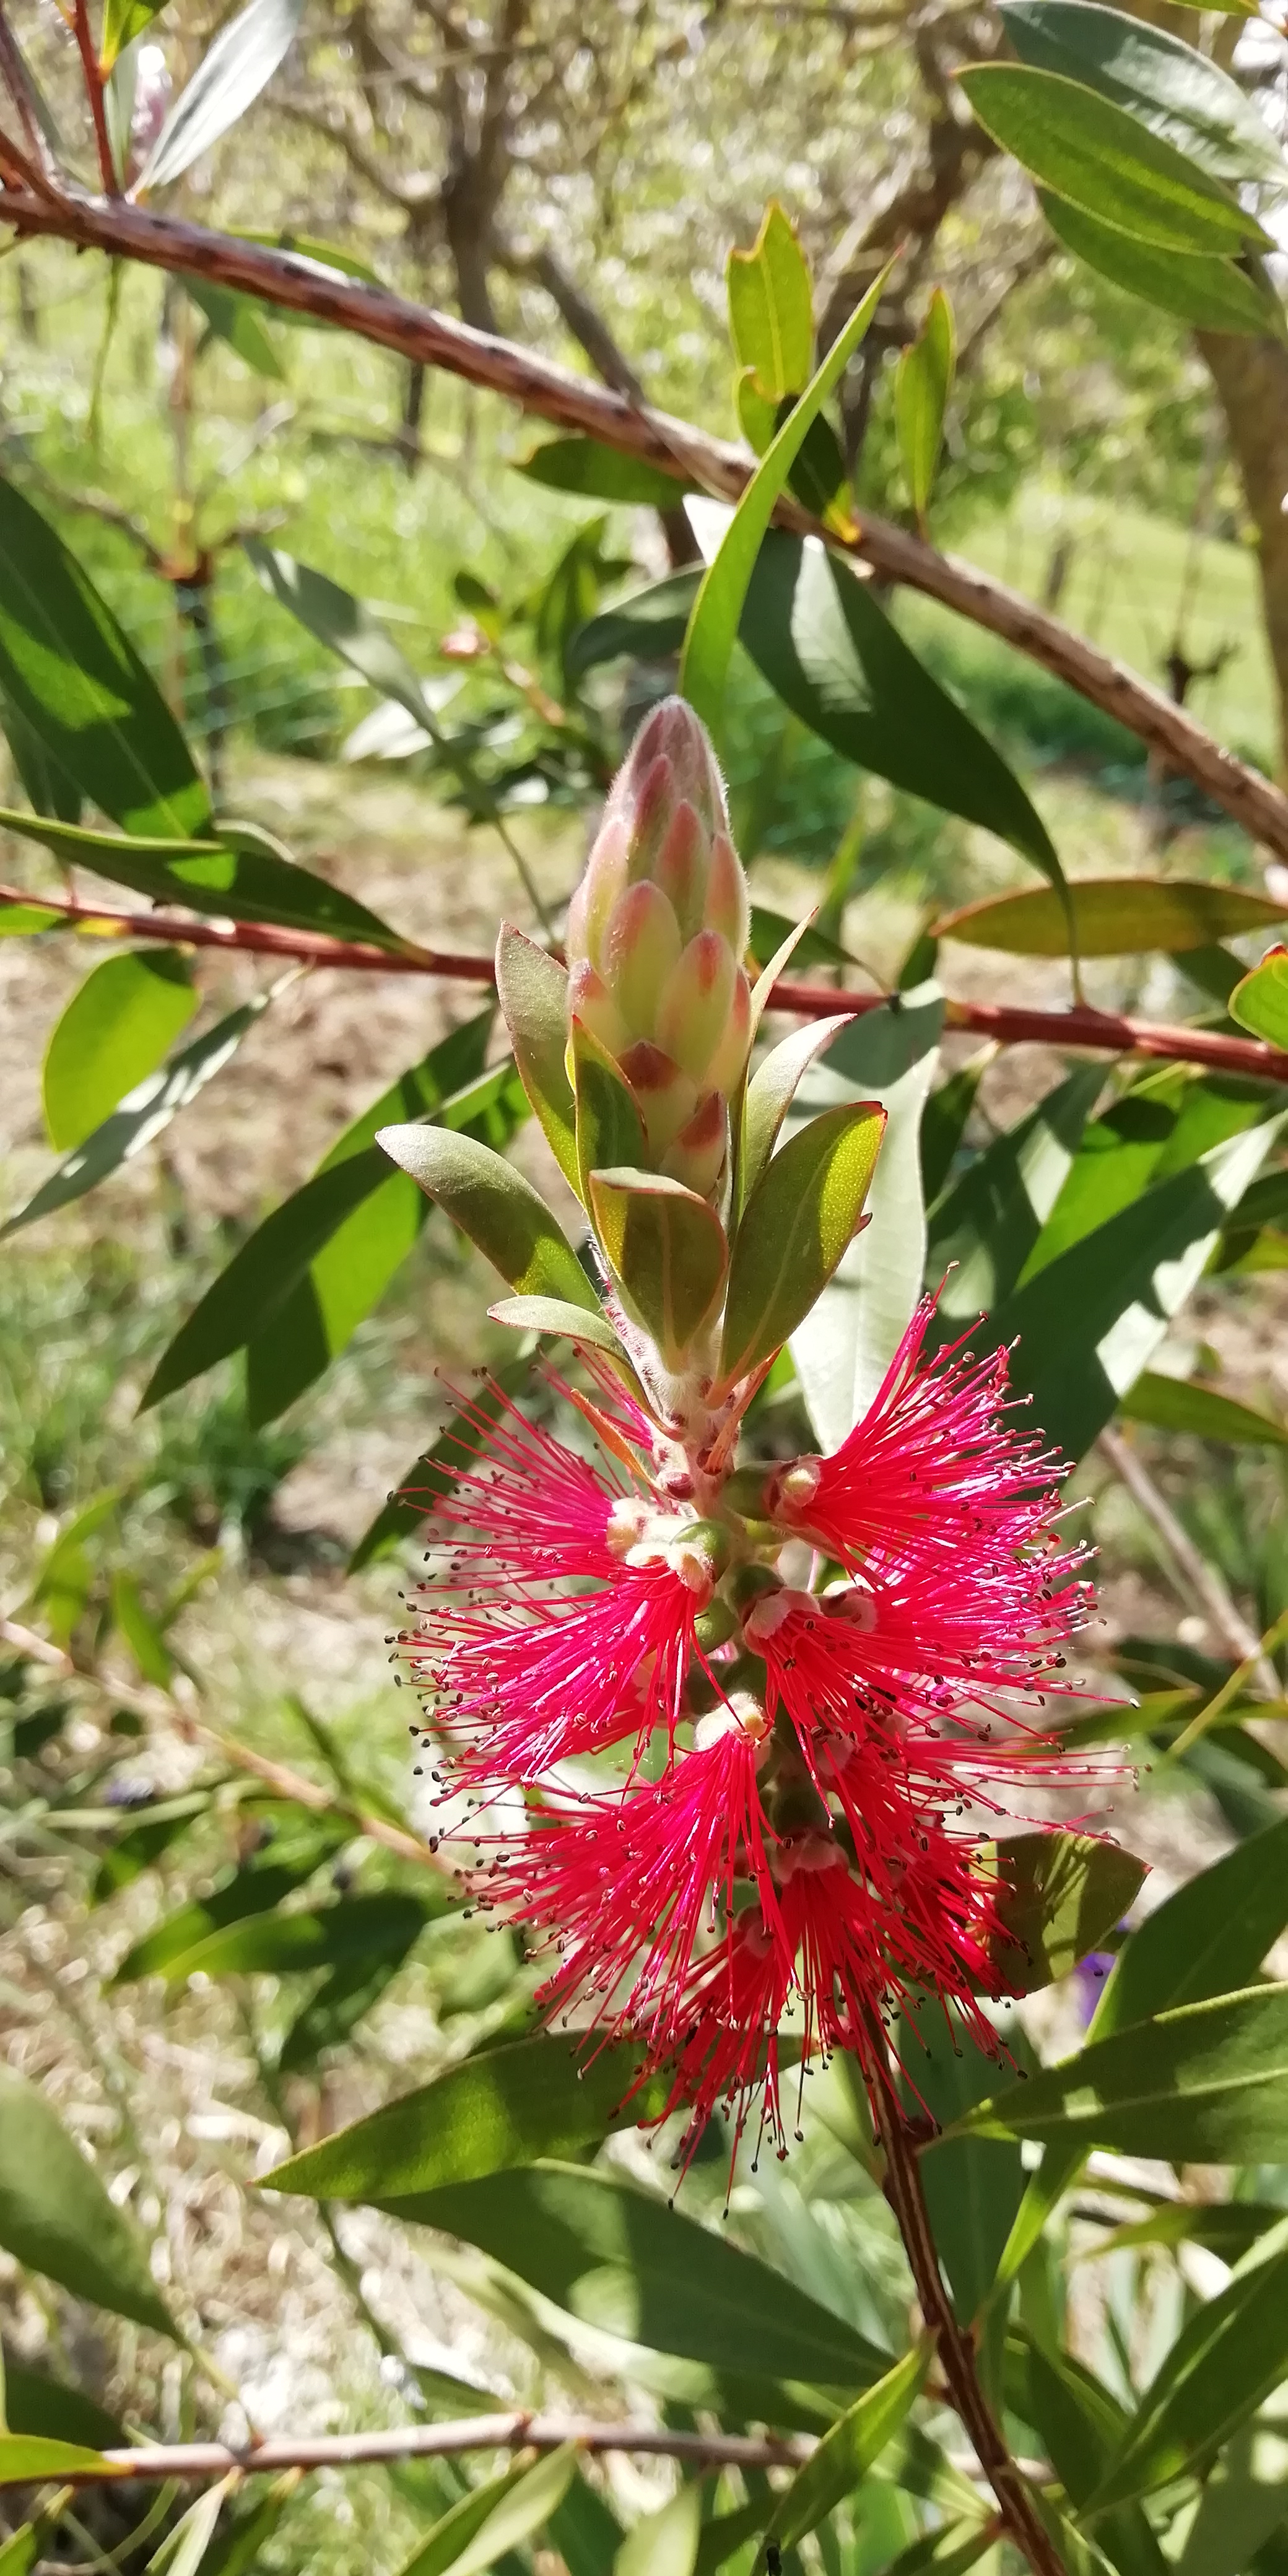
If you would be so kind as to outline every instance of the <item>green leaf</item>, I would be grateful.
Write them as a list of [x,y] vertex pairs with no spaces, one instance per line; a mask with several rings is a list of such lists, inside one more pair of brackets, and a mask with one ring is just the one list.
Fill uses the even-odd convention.
[[839,383],[876,310],[890,272],[883,270],[848,320],[748,482],[714,558],[701,583],[686,633],[678,686],[715,736],[719,736],[728,668],[755,564],[775,507],[813,419]]
[[732,1249],[720,1361],[720,1381],[730,1386],[773,1356],[813,1308],[852,1240],[875,1172],[887,1115],[878,1103],[859,1101],[828,1108],[793,1135],[769,1163],[747,1202]]
[[793,940],[791,954],[800,968],[815,965],[848,965],[857,962],[840,943],[818,928],[812,918],[797,922],[763,905],[752,903],[747,954],[759,966],[767,966],[788,938]]
[[666,660],[681,648],[701,579],[700,570],[686,568],[643,590],[612,609],[594,616],[571,636],[565,654],[565,669],[572,682],[580,682],[593,667],[627,654],[642,660]]
[[800,394],[813,372],[814,337],[810,272],[796,232],[777,200],[770,201],[751,251],[730,250],[726,271],[731,336],[740,367],[753,371],[762,396],[773,405]]
[[702,2524],[702,2496],[700,2483],[686,2484],[667,2504],[638,2520],[615,2554],[611,2576],[694,2576]]
[[263,586],[311,635],[356,670],[378,694],[399,704],[427,734],[436,733],[435,719],[422,681],[414,672],[385,626],[364,603],[324,574],[252,535],[241,542]]
[[377,1141],[381,1150],[434,1199],[518,1293],[556,1297],[593,1312],[599,1311],[593,1288],[565,1235],[532,1185],[493,1151],[470,1137],[436,1126],[401,1125],[382,1128]]
[[478,1386],[468,1413],[459,1412],[431,1448],[413,1463],[400,1489],[396,1489],[361,1538],[350,1559],[348,1570],[352,1574],[389,1554],[404,1537],[415,1531],[437,1497],[452,1491],[462,1476],[477,1464],[480,1441],[486,1426],[500,1419],[507,1398],[518,1392],[532,1376],[530,1359],[522,1356],[489,1373],[487,1382]]
[[[1179,953],[1257,930],[1284,917],[1284,908],[1271,899],[1203,880],[1130,878],[1080,878],[1069,886],[1079,954],[1084,958],[1150,952]],[[976,903],[936,921],[931,935],[1019,955],[1052,957],[1070,954],[1071,942],[1066,911],[1050,890],[1036,889]],[[1079,6],[1081,0],[1060,0],[1060,5]]]
[[222,2480],[199,2496],[166,2532],[159,2547],[148,2561],[147,2576],[159,2576],[163,2567],[167,2576],[199,2576],[229,2489],[229,2480]]
[[1045,826],[1018,778],[971,719],[917,658],[856,571],[817,542],[771,529],[760,550],[741,611],[740,640],[771,687],[793,714],[846,759],[939,807],[993,832],[1035,864],[1057,889],[1065,885],[1059,859]]
[[145,1608],[137,1583],[127,1569],[117,1568],[110,1577],[110,1612],[112,1625],[125,1642],[144,1680],[159,1688],[168,1688],[174,1674],[175,1660],[166,1645],[162,1633]]
[[100,59],[100,70],[107,75],[124,48],[142,34],[167,4],[167,0],[105,0]]
[[1121,1416],[1183,1435],[1242,1444],[1288,1447],[1288,1426],[1211,1388],[1182,1379],[1145,1372],[1121,1401],[1118,1409]]
[[301,1973],[347,1965],[352,1960],[376,1957],[401,1959],[419,1936],[431,1914],[443,1908],[409,1894],[383,1890],[344,1897],[329,1905],[308,1911],[259,1913],[212,1932],[168,1964],[164,1972],[170,1983],[199,1972],[214,1978],[250,1974]]
[[61,766],[40,735],[11,703],[0,697],[0,726],[7,740],[17,774],[34,810],[74,824],[80,820],[84,801],[80,788],[67,770]]
[[31,936],[56,928],[70,927],[66,917],[46,907],[25,904],[0,897],[0,936]]
[[755,2561],[756,2572],[767,2568],[769,2547],[792,2548],[861,2485],[870,2468],[903,2424],[922,2385],[932,2356],[929,2338],[923,2337],[840,2417],[776,2503]]
[[630,2045],[608,2046],[584,2060],[567,2040],[542,2033],[464,2060],[428,2085],[385,2106],[272,2171],[265,2187],[339,2201],[368,2201],[403,2198],[525,2165],[545,2156],[565,2157],[657,2112],[669,2094],[669,2083],[657,2076],[635,2092],[641,2060]]
[[1262,1086],[1243,1077],[1195,1076],[1183,1070],[1159,1068],[1110,1103],[1084,1131],[1063,1186],[1021,1270],[1019,1286],[1025,1286],[1059,1256],[1138,1201],[1146,1188],[1192,1167],[1210,1150],[1262,1123],[1271,1100]]
[[379,2000],[400,1969],[411,1942],[376,1948],[337,1965],[322,1981],[287,2030],[277,2055],[277,2073],[282,2075],[309,2070],[321,2052],[341,2045]]
[[529,479],[548,488],[624,505],[674,508],[692,481],[678,461],[673,474],[650,462],[627,456],[587,436],[567,436],[544,443],[519,462],[518,470]]
[[935,1070],[944,1003],[935,986],[910,991],[897,1009],[889,1006],[862,1015],[834,1041],[825,1063],[808,1077],[803,1097],[811,1108],[840,1095],[852,1102],[863,1094],[879,1102],[887,1119],[869,1199],[871,1223],[847,1249],[824,1296],[792,1335],[792,1353],[817,1435],[829,1448],[843,1440],[875,1394],[915,1307],[924,1270],[925,1220],[921,1197],[918,1134],[922,1107]]
[[55,2281],[75,2295],[172,2338],[176,2330],[163,2299],[153,2283],[144,2246],[40,2093],[16,2074],[0,2068],[0,2244],[21,2263]]
[[186,272],[180,272],[186,293],[205,319],[211,333],[226,344],[254,373],[273,381],[285,381],[286,369],[258,301]]
[[1083,2050],[967,2113],[948,2134],[1028,2138],[1085,2152],[1094,2146],[1171,2162],[1254,2163],[1288,2158],[1288,1985],[1261,1985],[1241,1993],[1185,2004],[1088,2044]]
[[577,1169],[576,1192],[587,1209],[591,1203],[591,1174],[611,1168],[641,1169],[646,1160],[646,1139],[635,1097],[610,1053],[579,1019],[574,1019],[571,1031]]
[[742,1140],[738,1160],[738,1209],[742,1207],[770,1161],[783,1122],[799,1084],[813,1062],[849,1022],[853,1014],[843,1012],[834,1017],[807,1023],[771,1050],[752,1074],[744,1095]]
[[[482,2492],[490,2498],[487,2515],[475,2519],[476,2496],[468,2497],[438,2524],[400,2574],[405,2576],[480,2576],[497,2565],[507,2553],[520,2547],[545,2525],[562,2501],[578,2469],[576,2444],[567,2443],[525,2471],[507,2473]],[[455,2529],[450,2528],[455,2514],[459,2519]]]
[[169,185],[210,149],[244,113],[272,77],[291,45],[302,15],[303,0],[250,0],[250,5],[224,26],[169,112],[135,184],[140,192]]
[[727,1276],[728,1254],[723,1228],[708,1203],[678,1182],[663,1175],[629,1168],[608,1168],[589,1175],[589,1194],[597,1235],[622,1290],[660,1350],[667,1367],[679,1368],[715,1309]]
[[43,1106],[51,1142],[59,1151],[81,1144],[119,1102],[155,1069],[196,1011],[199,1003],[186,957],[178,949],[159,947],[153,950],[125,952],[102,961],[81,983],[53,1030],[45,1055],[42,1079]]
[[120,2465],[105,2461],[96,2449],[30,2436],[0,2433],[0,2488],[56,2482],[89,2470],[106,2479],[128,2473]]
[[1258,180],[1288,191],[1288,167],[1267,124],[1234,78],[1177,36],[1092,0],[1002,0],[1000,16],[1021,63],[1079,81],[1118,106],[1217,180],[1236,186]]
[[284,979],[217,1023],[161,1070],[138,1085],[106,1122],[72,1152],[16,1215],[0,1231],[0,1239],[74,1202],[142,1151],[230,1060],[244,1036],[290,979]]
[[560,1336],[602,1351],[614,1359],[623,1360],[626,1355],[615,1331],[604,1315],[595,1315],[556,1299],[537,1297],[516,1297],[497,1301],[488,1310],[490,1318],[512,1329],[548,1336]]
[[943,287],[934,288],[924,321],[916,339],[900,354],[895,377],[895,421],[902,465],[916,517],[924,523],[941,449],[945,416],[954,376],[956,343],[952,308]]
[[1200,2469],[1282,2381],[1288,2368],[1288,2224],[1286,2220],[1239,2266],[1229,2284],[1184,2324],[1144,2395],[1104,2476],[1086,2502],[1087,2516],[1096,2516]]
[[588,2482],[583,2461],[581,2471],[549,2523],[550,2542],[562,2557],[568,2576],[603,2576],[621,2539],[621,2524],[597,2489]]
[[209,799],[179,728],[149,673],[76,558],[48,523],[8,480],[0,478],[0,689],[58,766],[110,819],[132,833],[185,837],[200,833],[209,823]]
[[1063,246],[1108,280],[1136,298],[1199,329],[1283,336],[1283,310],[1272,293],[1231,259],[1189,255],[1180,259],[1165,251],[1128,237],[1080,208],[1039,189],[1038,194],[1046,220]]
[[[1030,2335],[1019,2332],[1007,2339],[1006,2372],[1008,2402],[1040,2434],[1071,2504],[1080,2510],[1098,2483],[1129,2419],[1122,2407],[1087,2368],[1062,2351],[1042,2349]],[[1144,2514],[1134,2507],[1108,2517],[1096,2537],[1121,2576],[1165,2576],[1167,2564]]]
[[1274,246],[1256,219],[1245,213],[1221,182],[1206,176],[1187,156],[1151,132],[1111,100],[1061,74],[996,62],[968,67],[957,76],[981,125],[1039,183],[1130,237],[1182,254],[1235,252],[1248,241],[1263,249]]
[[1140,2023],[1162,2010],[1243,1988],[1255,1977],[1268,1953],[1288,1928],[1288,1818],[1251,1836],[1187,1882],[1132,1931],[1102,1991],[1091,2032],[1097,2040]]
[[14,2363],[6,2356],[4,2367],[4,2410],[7,2430],[13,2434],[35,2435],[91,2449],[123,2447],[125,2437],[118,2423],[100,2404],[80,2390]]
[[209,1941],[213,1935],[273,1909],[300,1886],[353,1835],[352,1821],[344,1817],[312,1818],[291,1836],[285,1850],[273,1843],[225,1877],[208,1896],[188,1900],[132,1946],[115,1971],[112,1983],[118,1985],[155,1974],[170,1978],[187,1973],[188,1954]]
[[940,1290],[938,1314],[946,1331],[966,1326],[1013,1291],[1061,1195],[1089,1115],[1104,1084],[1103,1067],[1082,1065],[1049,1092],[1025,1118],[993,1140],[931,1213],[926,1268],[927,1281]]
[[1288,1050],[1288,950],[1278,948],[1270,951],[1260,965],[1238,983],[1229,997],[1229,1014],[1243,1026],[1280,1049]]
[[[1019,2143],[961,2138],[922,2166],[923,2184],[934,2241],[959,2323],[967,2327],[984,2305],[1025,2187]],[[998,2057],[986,2055],[960,2014],[928,1996],[916,2006],[906,2003],[899,2026],[898,2051],[906,2103],[913,2113],[926,2112],[942,2128],[990,2094],[999,2079]],[[1020,2065],[1029,2055],[1019,2035]]]
[[857,2387],[877,2378],[889,2359],[767,2265],[616,2174],[572,2164],[545,2161],[425,2193],[380,2199],[401,2221],[432,2225],[483,2249],[570,2314],[617,2337],[743,2375],[751,2356],[770,2355],[775,2374],[813,2384]]
[[1018,1343],[1009,1372],[1016,1397],[1032,1396],[1033,1421],[1068,1457],[1080,1458],[1160,1347],[1172,1319],[1197,1284],[1222,1228],[1273,1142],[1278,1121],[1270,1120],[1208,1151],[1197,1163],[1144,1191],[1137,1201],[1062,1254],[1009,1296],[988,1318],[988,1345]]
[[998,1949],[997,1963],[1004,1977],[1022,1992],[1032,1992],[1065,1976],[1115,1928],[1136,1897],[1147,1874],[1145,1864],[1117,1845],[1071,1831],[1052,1830],[1008,1837],[994,1846],[1002,1891],[997,1913],[1005,1937]]
[[32,814],[0,809],[0,829],[43,843],[63,862],[80,865],[159,904],[180,905],[198,913],[309,931],[406,953],[409,943],[354,898],[281,855],[248,825],[220,825],[221,841],[183,841],[95,832]]
[[1272,2421],[1254,2418],[1228,2445],[1203,2485],[1198,2511],[1187,2532],[1183,2550],[1174,2565],[1182,2576],[1241,2576],[1244,2569],[1274,2567],[1274,2560],[1262,2548],[1288,2517],[1288,2449],[1282,2417],[1276,2411]]
[[581,1186],[576,1146],[574,1100],[565,1062],[568,1028],[566,968],[506,922],[499,933],[496,955],[497,987],[501,1010],[513,1046],[516,1064],[530,1103],[564,1175],[579,1196]]

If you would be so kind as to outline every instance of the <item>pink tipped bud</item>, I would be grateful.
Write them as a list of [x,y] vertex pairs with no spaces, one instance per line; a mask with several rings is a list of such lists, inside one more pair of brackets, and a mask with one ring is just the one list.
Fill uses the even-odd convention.
[[705,929],[689,942],[667,981],[658,1004],[657,1031],[659,1042],[695,1080],[702,1082],[722,1041],[733,1003],[738,968],[731,948],[719,932]]
[[741,961],[746,951],[750,925],[750,908],[746,876],[731,842],[726,834],[718,832],[713,839],[704,910],[705,921],[727,939],[736,957]]
[[627,1032],[616,1003],[599,973],[587,961],[573,967],[569,977],[570,1020],[581,1022],[609,1053],[619,1057],[627,1043]]
[[681,953],[681,934],[675,911],[658,884],[646,880],[629,886],[614,905],[601,950],[604,973],[627,1029],[633,1037],[650,1037],[655,1025],[659,996]]
[[728,1147],[728,1111],[725,1099],[718,1091],[709,1091],[663,1155],[661,1168],[665,1175],[682,1183],[702,1197],[713,1198],[725,1169]]
[[644,1125],[649,1151],[658,1161],[693,1114],[697,1103],[697,1086],[659,1047],[647,1040],[630,1045],[619,1058],[620,1068],[632,1091]]
[[752,1036],[750,988],[745,972],[739,967],[735,976],[732,996],[722,1035],[707,1067],[706,1080],[713,1087],[728,1095],[736,1089],[746,1069]]
[[692,938],[704,925],[710,848],[709,837],[695,807],[683,800],[671,810],[664,838],[654,857],[652,873],[673,906],[684,939]]
[[612,912],[627,883],[629,838],[626,827],[618,820],[605,820],[591,850],[584,873],[569,906],[565,946],[570,968],[583,959],[598,967],[602,965],[603,941]]

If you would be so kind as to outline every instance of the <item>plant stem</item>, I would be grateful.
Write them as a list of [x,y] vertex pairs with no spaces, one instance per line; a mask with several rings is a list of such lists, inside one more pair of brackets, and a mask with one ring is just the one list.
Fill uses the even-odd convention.
[[100,72],[89,22],[88,0],[74,0],[74,30],[82,65],[85,90],[93,126],[101,180],[105,195],[114,199],[118,195],[117,179],[106,118],[103,80]]
[[945,2288],[924,2197],[914,2135],[897,2096],[884,2032],[874,2018],[869,2034],[869,2050],[879,2101],[875,2120],[886,2165],[884,2190],[900,2229],[924,2320],[932,2332],[949,2394],[998,2504],[1007,2534],[1026,2559],[1035,2576],[1066,2576],[1062,2561],[1038,2512],[1018,2462],[1012,2457],[979,2381],[971,2332],[958,2324]]

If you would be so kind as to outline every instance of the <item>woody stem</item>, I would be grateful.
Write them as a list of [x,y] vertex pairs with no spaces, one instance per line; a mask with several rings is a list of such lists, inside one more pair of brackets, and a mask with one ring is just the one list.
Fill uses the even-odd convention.
[[874,2017],[869,2032],[868,2055],[875,2094],[879,2142],[885,2158],[884,2191],[898,2223],[925,2322],[932,2333],[949,2395],[995,2496],[1008,2535],[1023,2554],[1035,2576],[1066,2576],[1062,2561],[1036,2509],[1028,2485],[999,2428],[978,2376],[972,2334],[957,2322],[944,2284],[925,2201],[914,2134],[898,2099],[884,2034]]

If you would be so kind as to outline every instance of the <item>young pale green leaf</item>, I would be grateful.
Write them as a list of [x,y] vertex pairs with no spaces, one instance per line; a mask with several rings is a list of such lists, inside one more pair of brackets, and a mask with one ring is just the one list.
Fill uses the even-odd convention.
[[749,2361],[767,2357],[781,2378],[852,2390],[878,2379],[890,2359],[780,2273],[622,2176],[577,2164],[543,2161],[431,2191],[381,2200],[402,2222],[425,2223],[482,2248],[565,2311],[605,2332],[745,2378]]
[[849,1022],[853,1014],[844,1012],[833,1017],[809,1023],[775,1046],[759,1065],[746,1086],[737,1176],[737,1205],[741,1210],[771,1159],[785,1117],[802,1078],[815,1059]]
[[1146,1371],[1121,1401],[1118,1410],[1122,1417],[1189,1436],[1245,1445],[1288,1446],[1288,1426],[1211,1388],[1180,1379]]
[[146,1147],[230,1060],[244,1036],[291,978],[287,977],[228,1015],[160,1071],[139,1084],[112,1115],[65,1160],[19,1212],[0,1231],[0,1238],[63,1208],[99,1184]]
[[800,394],[812,374],[814,340],[811,278],[797,233],[778,202],[771,199],[752,250],[730,250],[726,270],[731,337],[740,367],[754,374],[761,397],[771,405]]
[[1136,1897],[1147,1874],[1144,1863],[1112,1843],[1063,1830],[1010,1836],[994,1846],[1001,1891],[997,1910],[1001,1935],[995,1961],[1000,1974],[1016,1991],[1031,1992],[1064,1977],[1116,1927]]
[[399,2199],[529,2164],[543,2157],[570,2157],[621,2127],[634,2125],[662,2107],[670,2087],[657,2076],[640,2085],[640,2053],[626,2044],[609,2046],[580,2062],[568,2040],[542,2033],[465,2060],[417,2091],[393,2101],[274,2170],[266,2187],[330,2200],[368,2202]]
[[[1070,886],[1078,953],[1084,958],[1160,951],[1174,954],[1250,933],[1284,917],[1284,907],[1272,899],[1204,880],[1130,878],[1081,878]],[[941,918],[933,925],[932,936],[1019,955],[1052,957],[1070,954],[1071,941],[1064,907],[1049,890],[1037,889],[978,902]],[[1079,0],[1061,0],[1061,5],[1077,5]]]
[[923,527],[940,455],[945,417],[954,377],[956,344],[952,307],[943,287],[933,289],[926,316],[914,341],[902,351],[895,374],[895,420],[902,465],[916,517]]
[[1031,2138],[1082,2153],[1094,2147],[1174,2162],[1254,2163],[1288,2158],[1288,1985],[1265,1985],[1176,2007],[1089,2044],[1080,2052],[970,2111],[948,2134]]
[[594,1290],[565,1235],[533,1186],[493,1151],[471,1137],[436,1126],[402,1125],[381,1129],[378,1147],[434,1199],[519,1294],[549,1295],[598,1313]]
[[732,1250],[720,1362],[720,1381],[728,1387],[769,1360],[807,1316],[834,1274],[857,1229],[886,1126],[886,1112],[878,1103],[861,1101],[828,1108],[797,1132],[770,1161],[746,1204]]
[[452,1491],[462,1476],[477,1465],[480,1441],[489,1427],[499,1419],[508,1401],[528,1382],[532,1368],[527,1354],[502,1365],[479,1384],[468,1410],[457,1413],[431,1449],[416,1459],[399,1488],[395,1489],[360,1539],[348,1563],[351,1574],[391,1553],[401,1540],[416,1530],[437,1499]]
[[753,2576],[768,2567],[771,2547],[792,2548],[859,2487],[871,2467],[903,2424],[923,2384],[932,2356],[931,2340],[925,2336],[835,2422],[776,2503],[757,2554]]
[[1278,1122],[1270,1119],[1204,1154],[1196,1163],[1143,1191],[1134,1203],[1078,1241],[1002,1301],[988,1318],[988,1345],[1017,1343],[1010,1379],[1017,1396],[1032,1395],[1033,1422],[1069,1457],[1080,1457],[1157,1352],[1175,1315],[1199,1280],[1225,1223],[1273,1142]]
[[208,797],[186,743],[160,691],[79,562],[35,508],[8,480],[0,479],[0,691],[77,789],[127,832],[184,838],[205,831],[211,817]]
[[123,953],[101,961],[78,988],[51,1033],[42,1071],[42,1098],[50,1142],[61,1151],[81,1144],[126,1095],[154,1071],[197,1010],[199,1000],[186,958],[178,949],[159,947]]
[[678,463],[673,474],[654,464],[625,455],[587,436],[568,436],[545,442],[520,461],[517,469],[530,480],[549,488],[624,505],[676,508],[685,490],[694,487]]
[[778,697],[810,730],[859,767],[996,834],[1037,866],[1057,890],[1065,886],[1060,861],[1045,826],[1018,778],[978,727],[910,649],[896,626],[851,567],[813,541],[771,529],[758,554],[742,611],[739,638]]
[[618,1337],[607,1318],[553,1298],[535,1297],[516,1297],[497,1301],[488,1310],[490,1317],[512,1329],[548,1336],[560,1336],[602,1351],[616,1360],[626,1357]]
[[1093,0],[1002,0],[1000,15],[1019,60],[1033,68],[1062,74],[1095,90],[1216,179],[1236,186],[1259,180],[1288,191],[1288,167],[1271,130],[1237,80],[1174,34]]
[[[129,2473],[119,2465],[106,2460],[97,2450],[45,2438],[0,2432],[0,2488],[51,2483],[89,2471],[105,2479]],[[14,2563],[21,2568],[21,2558]]]
[[646,1159],[646,1144],[642,1121],[634,1097],[612,1056],[581,1020],[573,1020],[571,1033],[578,1195],[588,1210],[591,1206],[591,1175],[609,1169],[642,1169]]
[[30,936],[55,928],[68,928],[67,917],[43,906],[23,904],[0,897],[0,936]]
[[726,677],[754,567],[775,507],[813,421],[837,385],[868,328],[888,279],[889,268],[881,272],[848,320],[760,462],[742,494],[718,550],[701,583],[685,637],[679,687],[717,739],[722,719]]
[[136,186],[147,192],[170,184],[211,148],[244,113],[272,77],[292,43],[302,15],[303,0],[250,0],[250,4],[222,28],[193,76],[171,108],[140,173]]
[[105,0],[99,70],[108,75],[121,51],[143,33],[167,4],[167,0]]
[[711,1319],[727,1275],[728,1253],[724,1230],[709,1204],[679,1183],[661,1175],[626,1167],[593,1171],[589,1181],[590,1204],[598,1238],[618,1282],[670,1367],[681,1366],[697,1335]]
[[200,2494],[166,2533],[160,2545],[147,2562],[147,2576],[189,2576],[198,2576],[205,2563],[232,2480],[227,2478]]
[[305,930],[386,949],[405,950],[409,944],[358,900],[288,860],[250,826],[222,826],[222,840],[193,842],[95,832],[33,814],[0,809],[0,829],[43,843],[65,863],[78,864],[157,903],[182,905],[197,913]]
[[500,1005],[527,1097],[566,1179],[580,1195],[573,1094],[565,1063],[568,1029],[566,968],[508,923],[502,925],[496,949],[496,975]]
[[1288,1928],[1288,1819],[1282,1819],[1246,1840],[1179,1888],[1132,1932],[1101,1994],[1091,2031],[1097,2040],[1140,2023],[1163,2010],[1243,1988],[1255,1977],[1268,1953]]
[[1272,291],[1229,258],[1191,255],[1182,259],[1112,228],[1083,209],[1040,189],[1038,194],[1046,220],[1063,246],[1108,280],[1136,298],[1199,329],[1283,336],[1284,311]]
[[1113,101],[1063,74],[997,62],[969,67],[957,75],[980,124],[1040,184],[1130,237],[1182,254],[1236,253],[1248,242],[1271,249],[1270,237],[1220,181],[1212,179],[1172,144],[1159,138]]
[[177,2333],[165,2303],[151,2278],[145,2247],[41,2094],[16,2074],[0,2068],[0,2247],[78,2296],[171,2338]]
[[271,381],[284,382],[286,372],[283,360],[257,301],[185,272],[183,282],[188,295],[205,320],[212,335],[225,343],[253,372]]
[[1288,950],[1279,948],[1270,951],[1261,964],[1236,985],[1229,998],[1230,1015],[1253,1034],[1288,1052]]
[[652,2513],[641,2517],[617,2550],[612,2565],[612,2576],[695,2576],[702,2525],[702,2492],[699,2482],[683,2486],[669,2502]]
[[322,573],[256,537],[246,537],[242,544],[264,588],[312,635],[356,670],[381,697],[395,701],[429,734],[436,732],[434,715],[422,681],[411,668],[388,629],[363,602]]
[[791,1350],[817,1436],[829,1447],[840,1444],[875,1395],[913,1312],[922,1284],[925,1259],[925,1219],[920,1186],[919,1127],[922,1108],[935,1071],[944,1004],[936,986],[914,988],[893,1005],[862,1014],[833,1043],[825,1063],[807,1077],[801,1099],[812,1109],[834,1101],[877,1102],[887,1120],[868,1203],[871,1222],[851,1241],[826,1292],[792,1335]]
[[1089,2519],[1203,2468],[1224,2443],[1288,2375],[1288,2222],[1282,2221],[1242,2264],[1228,2284],[1185,2323],[1144,2394],[1105,2473],[1085,2503]]

